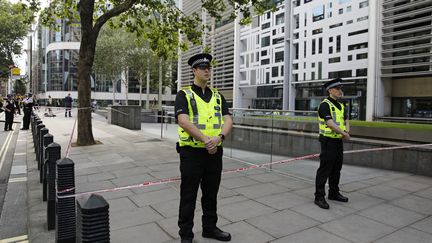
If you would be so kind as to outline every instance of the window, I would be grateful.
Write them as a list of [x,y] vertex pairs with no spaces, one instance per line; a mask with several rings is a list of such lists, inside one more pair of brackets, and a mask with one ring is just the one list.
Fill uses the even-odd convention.
[[314,38],[312,41],[312,55],[316,54],[315,53],[316,44],[316,40]]
[[339,15],[343,14],[343,8],[342,8],[338,10],[339,14]]
[[342,70],[344,71],[340,71],[330,72],[328,73],[328,77],[329,79],[338,78],[352,77],[352,70]]
[[314,35],[319,34],[323,32],[323,28],[318,28],[320,29],[316,29],[312,31],[312,35]]
[[357,18],[357,22],[360,22],[368,19],[368,16],[365,16]]
[[272,77],[278,77],[278,67],[272,67]]
[[330,46],[329,49],[329,54],[332,54],[333,52],[333,46]]
[[352,0],[339,0],[339,4],[343,4],[351,1]]
[[275,63],[282,62],[284,61],[284,51],[279,51],[281,52],[276,52],[275,55]]
[[319,38],[318,51],[318,53],[322,54],[320,53],[322,53],[322,49],[323,43],[322,38]]
[[311,80],[315,80],[315,72],[311,72]]
[[348,25],[353,23],[353,20],[350,20],[345,23]]
[[327,13],[328,18],[331,18],[332,16],[332,12],[331,11]]
[[294,74],[294,81],[298,81],[298,74]]
[[368,0],[364,1],[359,3],[359,7],[360,9],[368,6],[369,4]]
[[276,25],[278,25],[284,23],[284,19],[285,17],[284,13],[283,13],[276,15]]
[[266,65],[270,63],[270,59],[262,59],[261,61],[261,65]]
[[258,63],[259,59],[259,52],[256,52],[256,60]]
[[368,43],[366,42],[362,43],[361,43],[350,45],[349,44],[348,49],[349,51],[354,50],[366,48],[368,47]]
[[272,32],[272,35],[276,35],[276,30],[275,28]]
[[365,69],[356,69],[356,76],[358,77],[367,76],[367,68],[363,68]]
[[285,42],[284,41],[284,37],[279,37],[281,38],[276,38],[272,40],[272,44],[274,45],[277,44]]
[[304,4],[311,2],[313,0],[304,0]]
[[341,48],[341,37],[339,34],[336,38],[336,51],[337,53],[340,52]]
[[306,73],[303,73],[303,80],[306,80]]
[[262,37],[261,42],[261,47],[265,47],[270,45],[270,37],[268,36],[266,37]]
[[298,29],[299,27],[299,15],[297,14],[298,15],[294,15],[295,27],[295,29]]
[[270,77],[269,72],[266,72],[266,84],[269,84],[270,82]]
[[254,17],[252,21],[252,28],[256,28],[259,27],[260,23],[260,19],[258,15],[257,17]]
[[303,63],[303,68],[306,69],[306,62]]
[[307,14],[305,11],[304,18],[304,25],[306,28],[307,24]]
[[349,5],[346,9],[346,12],[351,12],[352,11],[352,7],[350,6]]
[[262,30],[266,29],[270,27],[270,23],[266,23],[262,25]]
[[368,31],[368,29],[364,29],[362,30],[356,31],[348,33],[348,36],[359,35],[357,34],[367,33]]
[[329,26],[330,29],[339,27],[343,25],[342,21],[341,23],[334,24]]
[[316,67],[315,66],[315,62],[312,62],[311,65],[312,68]]
[[328,61],[330,63],[339,63],[340,61],[340,57],[335,57],[333,58],[329,58]]
[[352,55],[348,55],[348,59],[347,57],[348,61],[352,61]]
[[261,56],[266,56],[267,54],[267,50],[263,50],[262,52],[261,50]]
[[298,63],[294,64],[293,65],[293,70],[298,70]]
[[307,31],[305,29],[304,33],[304,37],[307,37]]
[[306,41],[304,41],[304,58],[306,58],[307,46]]
[[299,37],[299,33],[294,33],[293,36],[294,39],[298,39]]
[[333,37],[329,37],[329,41],[330,43],[333,42]]
[[322,79],[322,62],[318,62],[318,79]]
[[266,18],[266,19],[270,19],[271,15],[271,14],[270,10],[268,13],[267,11]]
[[360,53],[356,55],[356,58],[357,60],[366,59],[368,58],[368,53]]
[[284,66],[281,66],[281,73],[280,73],[283,78],[284,75]]
[[313,10],[313,22],[319,21],[324,19],[324,9],[325,5],[320,5],[322,6],[315,7]]

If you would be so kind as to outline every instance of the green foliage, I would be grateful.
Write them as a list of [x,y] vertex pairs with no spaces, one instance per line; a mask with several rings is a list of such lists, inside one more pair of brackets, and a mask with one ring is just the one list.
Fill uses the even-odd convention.
[[0,0],[0,77],[7,77],[9,73],[8,65],[14,65],[13,56],[21,54],[22,46],[21,42],[26,35],[34,18],[34,14],[37,10],[37,6],[35,2],[26,3],[20,2],[14,4],[6,0]]
[[25,80],[21,79],[16,79],[13,88],[15,94],[22,94],[20,95],[26,94],[26,84]]

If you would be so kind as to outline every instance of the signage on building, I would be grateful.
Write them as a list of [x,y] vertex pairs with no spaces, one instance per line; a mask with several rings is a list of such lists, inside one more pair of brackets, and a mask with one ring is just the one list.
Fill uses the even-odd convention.
[[12,68],[12,75],[15,76],[19,76],[20,74],[20,69],[15,67],[16,68]]

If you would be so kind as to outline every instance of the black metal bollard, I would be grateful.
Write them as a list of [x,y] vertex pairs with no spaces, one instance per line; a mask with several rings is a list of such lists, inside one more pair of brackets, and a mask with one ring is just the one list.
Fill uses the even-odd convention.
[[96,194],[92,194],[87,200],[77,200],[77,242],[110,242],[109,210],[109,205],[105,199],[101,196]]
[[64,198],[62,196],[75,195],[74,167],[74,163],[71,159],[67,158],[62,159],[57,161],[57,178],[56,182],[57,187],[56,210],[56,242],[63,242],[61,243],[71,242],[75,243],[76,237],[76,222],[75,201],[75,196]]
[[39,134],[38,142],[39,148],[38,147],[39,151],[38,150],[39,155],[37,159],[38,164],[38,168],[40,168],[40,183],[42,183],[43,165],[43,153],[44,148],[43,139],[44,135],[46,135],[49,131],[50,130],[45,127],[44,127],[40,129]]
[[56,161],[60,159],[61,150],[61,146],[54,142],[49,144],[46,150],[48,157],[48,176],[47,174],[48,180],[48,191],[47,214],[47,218],[48,230],[55,229],[55,221],[56,199],[56,192],[55,188],[56,178]]
[[35,148],[36,145],[36,134],[37,126],[40,124],[42,124],[42,121],[40,119],[36,119],[35,122],[32,132],[33,138],[33,144]]
[[[41,135],[39,135],[42,128],[45,128],[45,125],[41,123],[42,124],[37,125],[35,139],[35,150],[36,156],[35,160],[38,161],[39,159],[40,145],[39,140],[39,136]],[[38,162],[38,170],[42,169],[40,168],[40,164]]]
[[46,201],[47,199],[46,187],[47,183],[46,177],[47,173],[47,164],[46,162],[48,158],[47,156],[47,152],[46,150],[47,146],[53,142],[53,137],[50,133],[49,135],[48,130],[47,133],[43,135],[41,146],[42,147],[41,158],[40,165],[41,163],[40,178],[40,182],[43,183],[43,201]]

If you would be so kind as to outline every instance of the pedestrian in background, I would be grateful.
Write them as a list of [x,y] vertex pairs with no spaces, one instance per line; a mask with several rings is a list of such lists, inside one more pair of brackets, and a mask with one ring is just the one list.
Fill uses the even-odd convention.
[[23,110],[24,114],[23,121],[23,126],[21,130],[27,130],[29,129],[31,113],[33,109],[33,97],[32,93],[28,93],[25,97],[22,103],[23,103]]
[[71,114],[72,104],[73,101],[70,95],[70,93],[65,97],[64,101],[65,107],[65,116],[66,118],[68,114],[70,118],[71,116],[72,118]]
[[6,99],[4,107],[5,115],[5,122],[4,131],[13,131],[12,126],[15,113],[15,103],[13,99],[12,100],[12,95],[8,94],[7,97],[7,101]]
[[181,175],[180,198],[178,228],[182,243],[192,243],[193,235],[194,216],[198,189],[201,185],[202,196],[201,201],[203,214],[202,219],[202,237],[211,238],[222,241],[231,241],[231,235],[217,227],[217,195],[221,179],[223,150],[222,143],[225,137],[232,129],[232,120],[224,97],[215,89],[207,86],[210,73],[210,63],[212,56],[208,54],[197,54],[189,59],[188,63],[192,68],[194,79],[193,85],[182,89],[176,96],[175,107],[176,116],[179,125],[178,129],[179,139],[176,150],[180,153],[180,169]]
[[320,164],[316,174],[316,179],[315,204],[321,208],[325,209],[329,209],[329,205],[325,199],[325,185],[328,178],[329,186],[328,199],[343,202],[348,202],[348,198],[341,195],[339,187],[340,176],[340,172],[342,168],[343,160],[343,141],[348,141],[350,138],[349,131],[348,112],[344,104],[339,101],[343,97],[342,86],[342,79],[338,78],[325,83],[324,87],[329,94],[329,96],[321,102],[318,109],[319,127],[319,140],[321,145]]

